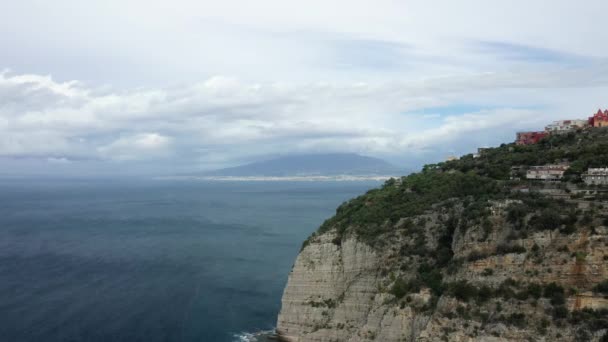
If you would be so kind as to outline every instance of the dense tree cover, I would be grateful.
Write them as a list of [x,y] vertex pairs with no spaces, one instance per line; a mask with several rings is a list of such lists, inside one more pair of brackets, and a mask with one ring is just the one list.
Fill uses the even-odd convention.
[[553,200],[534,192],[530,193],[511,192],[511,182],[501,181],[479,175],[472,171],[465,173],[457,171],[447,172],[427,171],[404,177],[399,181],[393,179],[386,182],[382,188],[370,190],[365,194],[342,204],[337,210],[335,216],[325,221],[319,229],[319,234],[334,228],[338,234],[334,242],[340,244],[343,236],[348,233],[354,233],[363,241],[373,245],[376,238],[392,229],[398,221],[423,214],[439,203],[444,207],[450,207],[454,202],[449,200],[458,199],[462,209],[457,215],[452,214],[442,223],[446,231],[439,237],[437,250],[429,251],[425,249],[423,222],[407,220],[401,224],[410,235],[417,238],[416,246],[400,254],[405,255],[431,256],[435,259],[438,266],[445,266],[450,260],[452,256],[451,250],[452,236],[457,226],[463,231],[474,224],[479,225],[489,233],[492,224],[488,221],[490,200],[510,198],[521,200],[507,207],[507,220],[523,237],[530,232],[560,228],[567,233],[573,231],[579,214],[571,209],[572,205],[560,200]]
[[608,280],[605,280],[595,286],[594,289],[595,292],[601,293],[605,295],[608,295]]
[[459,172],[422,172],[403,177],[400,182],[393,180],[387,182],[382,188],[369,191],[364,195],[342,204],[337,210],[336,215],[328,220],[320,227],[319,232],[324,232],[334,227],[338,229],[339,235],[345,234],[347,228],[352,228],[357,235],[365,239],[372,239],[378,235],[392,228],[392,224],[396,223],[400,219],[419,215],[430,209],[432,205],[449,199],[456,198],[472,197],[479,201],[487,204],[487,200],[505,194],[507,190],[497,181],[487,177],[480,176],[472,172],[465,173]]
[[565,161],[570,162],[570,168],[567,172],[566,180],[578,180],[578,176],[589,167],[603,167],[608,166],[608,128],[596,128],[594,129],[586,130],[564,134],[551,135],[543,139],[538,144],[520,146],[513,143],[509,144],[504,144],[499,147],[485,150],[480,157],[474,158],[472,154],[466,155],[459,159],[425,166],[427,170],[436,169],[445,171],[454,169],[463,172],[475,171],[478,175],[505,180],[510,178],[511,166],[529,166],[550,164]]
[[454,198],[467,199],[464,211],[459,219],[460,227],[465,229],[470,222],[482,224],[490,230],[491,224],[482,220],[487,216],[488,199],[523,197],[523,203],[509,207],[508,219],[517,229],[534,230],[543,230],[561,227],[564,233],[573,233],[577,214],[564,211],[565,203],[552,200],[539,195],[526,195],[510,193],[510,189],[519,182],[509,180],[512,166],[524,166],[540,165],[569,160],[571,167],[567,174],[567,180],[580,181],[580,174],[589,167],[608,166],[608,128],[597,128],[564,134],[552,135],[533,145],[520,146],[513,144],[504,144],[499,147],[486,149],[478,159],[469,154],[457,160],[425,166],[422,171],[399,179],[392,179],[386,182],[383,187],[371,190],[364,195],[351,200],[343,204],[338,208],[335,216],[327,220],[319,229],[319,234],[336,227],[338,234],[335,242],[339,244],[347,230],[351,231],[367,242],[371,242],[378,236],[390,230],[399,219],[411,217],[422,214],[435,204]]
[[507,209],[507,222],[511,223],[516,231],[525,234],[536,231],[549,230],[560,228],[563,233],[570,234],[575,230],[574,225],[579,221],[580,211],[576,211],[572,203],[567,203],[563,200],[554,200],[536,193],[531,193],[526,195],[521,194],[517,197],[522,202],[511,204]]
[[523,203],[509,207],[508,220],[517,229],[525,228],[524,231],[552,229],[561,226],[564,233],[573,233],[577,214],[564,212],[565,205],[538,195],[525,195],[509,192],[518,181],[508,181],[512,166],[523,166],[540,165],[567,160],[571,163],[571,168],[568,172],[568,180],[579,180],[579,174],[589,167],[608,166],[608,129],[594,129],[550,136],[535,145],[519,146],[513,144],[503,145],[497,148],[488,149],[478,158],[468,155],[457,160],[426,166],[421,172],[397,179],[388,180],[381,188],[370,190],[365,194],[342,204],[336,211],[336,215],[323,223],[318,232],[322,233],[335,227],[339,236],[334,240],[338,245],[345,233],[352,232],[367,242],[372,242],[380,235],[392,229],[400,219],[419,215],[431,209],[433,205],[451,199],[466,199],[464,210],[459,218],[461,228],[466,229],[469,223],[482,224],[490,230],[491,224],[482,220],[487,217],[488,199],[523,197]]

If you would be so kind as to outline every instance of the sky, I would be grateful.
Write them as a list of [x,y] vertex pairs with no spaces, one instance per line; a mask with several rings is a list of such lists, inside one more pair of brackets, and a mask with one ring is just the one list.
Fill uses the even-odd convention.
[[608,31],[605,23],[608,4],[605,0],[512,0],[508,1],[468,0],[343,0],[171,1],[139,0],[41,1],[5,1],[0,8],[0,175],[164,175],[221,168],[284,155],[335,152],[355,153],[382,158],[409,170],[456,155],[474,152],[477,147],[495,146],[512,140],[518,130],[540,130],[553,120],[583,118],[608,105]]

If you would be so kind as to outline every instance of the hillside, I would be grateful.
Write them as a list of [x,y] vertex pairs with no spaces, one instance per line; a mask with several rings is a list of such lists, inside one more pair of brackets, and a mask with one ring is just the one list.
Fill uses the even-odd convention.
[[236,167],[227,168],[206,173],[204,175],[213,176],[265,176],[265,177],[329,175],[395,175],[405,172],[381,159],[354,154],[344,153],[333,153],[331,154],[314,154],[286,156],[262,161]]
[[504,144],[497,148],[487,149],[478,159],[470,154],[459,159],[443,163],[424,166],[426,170],[436,168],[444,171],[449,170],[458,170],[462,172],[474,171],[478,175],[501,180],[509,179],[510,168],[514,166],[523,166],[542,165],[564,161],[568,161],[570,165],[565,181],[579,182],[581,173],[589,167],[608,167],[608,130],[597,128],[564,134],[552,135],[543,139],[538,144],[526,145]]
[[[608,211],[606,205],[608,189],[581,185],[580,176],[587,167],[608,166],[608,129],[594,129],[547,137],[535,145],[521,146],[506,144],[484,151],[478,158],[468,155],[454,161],[425,166],[421,172],[388,181],[381,187],[345,203],[305,242],[290,274],[277,324],[277,334],[285,341],[608,341]],[[572,165],[560,183],[519,180],[521,174],[512,175],[512,166],[521,173],[526,167],[566,161]]]

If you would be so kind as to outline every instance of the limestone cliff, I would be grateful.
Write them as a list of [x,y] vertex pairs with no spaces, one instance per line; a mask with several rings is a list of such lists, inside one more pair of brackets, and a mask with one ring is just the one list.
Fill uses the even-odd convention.
[[291,342],[324,341],[608,341],[608,211],[604,206],[606,197],[601,189],[584,190],[573,184],[534,185],[502,180],[482,173],[461,172],[456,164],[448,168],[430,170],[388,182],[383,187],[346,203],[304,244],[289,276],[277,325],[277,334],[281,340]]
[[[500,235],[501,225],[496,225],[487,240],[482,243],[477,242],[479,231],[472,228],[463,234],[456,233],[453,245],[459,267],[453,274],[445,276],[445,283],[465,280],[473,286],[487,286],[493,289],[505,288],[505,294],[491,294],[480,303],[478,297],[467,300],[446,294],[434,299],[430,289],[424,287],[399,299],[392,293],[391,287],[399,276],[412,277],[420,263],[417,256],[403,257],[399,252],[403,245],[408,247],[407,238],[398,237],[407,231],[396,227],[395,234],[386,235],[387,247],[377,251],[353,237],[346,238],[340,245],[335,243],[336,233],[330,232],[317,236],[302,250],[295,263],[283,296],[277,331],[284,341],[550,341],[598,340],[605,331],[606,320],[601,321],[602,329],[595,330],[559,318],[550,297],[543,297],[542,288],[553,282],[565,290],[565,306],[570,314],[589,307],[606,318],[602,309],[608,309],[608,299],[592,290],[595,285],[608,278],[608,237],[605,226],[598,226],[593,234],[584,232],[565,236],[558,231],[542,231],[523,239],[510,240],[512,244],[523,247],[525,252],[495,254],[508,237]],[[540,286],[540,293],[525,293],[533,285]],[[501,222],[503,217],[498,214],[491,218]],[[429,229],[434,224],[429,220],[425,228]]]

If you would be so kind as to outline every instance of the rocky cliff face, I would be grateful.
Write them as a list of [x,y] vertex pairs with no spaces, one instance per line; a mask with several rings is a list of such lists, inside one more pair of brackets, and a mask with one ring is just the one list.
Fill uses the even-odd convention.
[[[408,336],[417,336],[422,327],[428,323],[428,316],[418,315],[413,310],[402,310],[392,305],[384,305],[394,297],[381,291],[382,281],[381,270],[383,265],[380,256],[368,246],[352,238],[345,240],[340,247],[331,241],[336,237],[330,233],[320,236],[303,250],[298,257],[291,273],[282,301],[282,308],[278,321],[278,332],[284,341],[355,341],[360,340],[401,341]],[[428,300],[429,295],[421,294],[417,300]]]
[[[282,308],[278,319],[277,332],[281,340],[290,342],[371,341],[604,341],[608,339],[608,298],[602,287],[608,276],[608,230],[602,220],[603,208],[590,214],[579,209],[579,219],[566,230],[563,222],[542,221],[534,212],[519,212],[513,208],[523,205],[517,200],[488,201],[482,219],[470,219],[470,214],[458,199],[455,204],[436,205],[421,214],[386,223],[372,242],[348,228],[333,227],[313,236],[300,253],[292,269],[282,300]],[[541,229],[529,228],[539,222],[545,222]],[[590,203],[571,205],[588,208]]]

